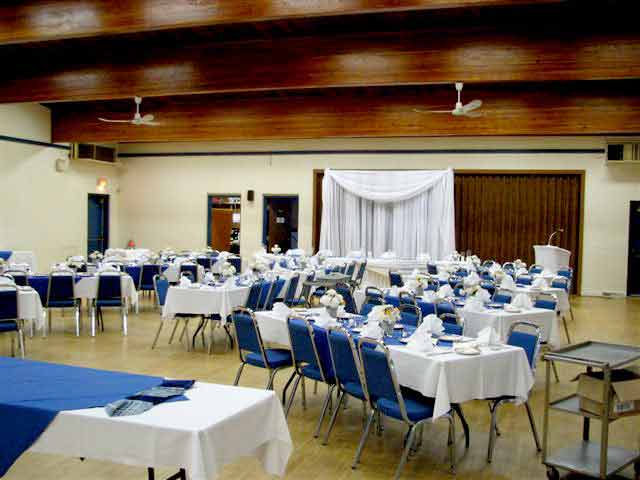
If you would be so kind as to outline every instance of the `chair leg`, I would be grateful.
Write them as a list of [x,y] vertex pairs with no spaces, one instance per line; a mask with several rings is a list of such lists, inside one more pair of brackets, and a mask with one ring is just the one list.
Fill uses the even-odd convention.
[[497,411],[500,403],[494,403],[490,405],[491,416],[490,427],[490,432],[487,457],[487,462],[490,463],[492,462],[492,458],[496,437],[496,433]]
[[18,338],[19,346],[21,354],[21,358],[24,359],[25,357],[25,344],[24,333],[22,329],[19,329],[17,333],[18,334]]
[[328,407],[333,395],[334,385],[329,385],[328,390],[322,409],[320,417],[318,421],[314,435],[314,438],[318,438],[320,433],[323,421],[327,411]]
[[[288,418],[289,413],[299,384],[302,377],[300,375],[296,375],[296,378],[294,382],[293,387],[285,408],[285,418]],[[294,372],[295,375],[298,372]]]
[[172,331],[172,332],[168,341],[168,344],[171,344],[175,335],[178,326],[179,320],[176,318],[174,318],[174,325]]
[[364,427],[354,459],[352,465],[352,469],[356,469],[360,461],[363,451],[365,445],[373,422],[376,415],[376,411],[372,409],[372,410]]
[[230,348],[233,349],[234,347],[234,339],[230,332],[230,326],[228,323],[224,325],[224,329],[228,337]]
[[551,361],[551,364],[555,379],[558,384],[560,381],[558,371],[555,362]]
[[80,307],[79,303],[76,307],[75,312],[75,332],[77,337],[81,336],[80,335]]
[[128,313],[126,305],[122,307],[121,312],[122,320],[123,336],[127,336],[128,334]]
[[273,387],[275,376],[278,371],[276,368],[275,370],[271,370],[269,376],[266,387],[266,390],[273,390]]
[[537,451],[541,453],[541,448],[539,439],[535,422],[530,405],[528,401],[526,401],[525,406],[529,420],[532,432],[536,446]]
[[455,475],[456,471],[456,444],[455,423],[455,419],[452,415],[449,418],[450,423],[449,428],[449,438],[448,442],[449,450],[450,463],[451,473]]
[[154,349],[156,345],[160,335],[162,329],[164,324],[164,320],[162,319],[161,319],[155,336],[152,344],[151,349]]
[[345,398],[345,391],[340,391],[338,398],[336,407],[331,417],[329,425],[326,433],[323,440],[322,445],[327,445],[328,443],[329,437],[337,419],[338,414],[340,410],[340,406]]
[[410,451],[412,449],[415,438],[417,427],[416,425],[411,425],[409,431],[404,449],[401,458],[400,462],[397,467],[394,477],[394,480],[398,480],[405,465]]
[[571,317],[571,320],[574,321],[575,321],[575,319],[572,307],[570,306],[569,312]]
[[246,363],[242,362],[237,372],[233,385],[236,386],[239,384],[239,381],[244,368],[245,364]]
[[571,340],[570,336],[566,319],[563,315],[562,318],[562,322],[567,340],[568,343],[571,344]]
[[465,437],[465,448],[468,449],[470,445],[470,433],[469,426],[464,415],[460,405],[458,404],[453,404],[452,407],[454,411],[460,419],[463,429]]
[[51,333],[52,331],[52,311],[49,307],[49,309],[47,309],[47,316],[48,328],[48,332]]
[[15,357],[15,340],[12,335],[11,340],[11,356],[12,358]]
[[[302,402],[303,410],[306,410],[307,405],[306,398],[306,384],[305,377],[301,377],[301,386]],[[316,388],[316,393],[317,391],[317,382],[315,382]]]
[[282,403],[283,407],[286,403],[287,393],[287,391],[294,378],[296,374],[295,369],[294,370],[286,383],[282,393]]
[[95,338],[96,330],[96,310],[94,305],[91,305],[91,314],[90,312],[91,318],[91,336]]

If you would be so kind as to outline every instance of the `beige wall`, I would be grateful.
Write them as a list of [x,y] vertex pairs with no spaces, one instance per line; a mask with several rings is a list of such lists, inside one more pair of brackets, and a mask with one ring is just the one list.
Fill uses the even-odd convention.
[[[242,193],[241,252],[246,258],[260,247],[262,232],[262,195],[267,194],[298,194],[300,199],[299,240],[301,247],[310,250],[312,241],[313,170],[327,168],[437,169],[451,167],[462,169],[565,169],[586,170],[582,290],[584,294],[621,293],[626,292],[626,271],[629,201],[640,198],[640,169],[626,166],[606,167],[603,154],[398,154],[378,155],[342,154],[231,156],[145,157],[123,159],[124,166],[121,178],[121,201],[124,206],[121,216],[121,241],[132,237],[139,245],[155,249],[170,246],[177,248],[203,247],[206,243],[206,193]],[[192,143],[122,145],[119,151],[132,153],[226,151],[373,149],[533,149],[546,148],[585,149],[604,148],[604,139],[576,137],[572,138],[511,138],[337,140],[198,144]],[[248,188],[256,191],[256,200],[250,204],[245,198]]]
[[[118,170],[114,167],[97,165],[86,162],[72,162],[66,172],[58,173],[55,169],[55,159],[68,155],[66,151],[48,147],[28,145],[0,140],[0,168],[2,183],[0,187],[0,249],[31,250],[36,253],[39,269],[46,272],[51,264],[74,254],[86,254],[87,220],[87,193],[95,191],[97,177],[108,177],[114,190],[118,181]],[[50,114],[47,108],[35,104],[0,105],[0,135],[50,142],[51,137]],[[114,239],[119,238],[118,225],[118,194],[111,193],[111,234]]]

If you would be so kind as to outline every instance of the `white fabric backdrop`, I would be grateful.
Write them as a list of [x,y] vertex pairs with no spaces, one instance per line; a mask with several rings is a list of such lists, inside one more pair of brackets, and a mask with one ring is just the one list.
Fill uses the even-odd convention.
[[444,258],[455,250],[454,209],[454,185],[452,169],[433,171],[337,171],[326,168],[323,183],[323,205],[320,244],[320,250],[327,249],[340,256],[354,250],[370,251],[376,257],[387,251],[394,251],[398,257],[413,258],[422,253],[427,253],[434,259]]

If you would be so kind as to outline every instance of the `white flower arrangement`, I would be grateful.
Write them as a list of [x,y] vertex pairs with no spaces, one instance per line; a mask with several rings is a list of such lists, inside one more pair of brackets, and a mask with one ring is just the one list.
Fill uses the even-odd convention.
[[428,287],[430,277],[426,275],[419,273],[415,275],[415,283],[417,287],[420,287],[424,289]]
[[282,250],[279,246],[280,245],[276,244],[272,247],[271,252],[276,255],[280,254]]
[[385,333],[388,335],[392,333],[394,325],[400,318],[400,311],[392,305],[387,304],[385,305],[378,305],[373,307],[367,318],[370,321],[378,323]]
[[96,263],[103,259],[104,258],[103,254],[98,251],[94,251],[89,255],[89,259],[93,262],[91,263]]
[[263,273],[270,270],[270,266],[269,265],[263,257],[256,257],[253,261],[249,263],[249,268],[255,272],[262,273]]
[[225,262],[222,266],[221,271],[221,275],[226,278],[231,277],[235,275],[236,271],[235,267],[231,264],[227,262]]
[[330,308],[334,308],[336,309],[345,303],[343,296],[332,289],[326,291],[324,295],[320,299],[320,303],[324,306]]

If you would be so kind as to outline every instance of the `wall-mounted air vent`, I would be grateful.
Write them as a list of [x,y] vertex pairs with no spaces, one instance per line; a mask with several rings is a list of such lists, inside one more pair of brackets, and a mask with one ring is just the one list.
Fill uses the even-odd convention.
[[607,143],[607,165],[629,165],[631,164],[640,165],[640,139],[635,138],[633,139],[609,139]]
[[117,150],[113,147],[91,144],[73,143],[71,146],[70,156],[72,160],[79,160],[96,162],[98,163],[116,165],[117,163]]

